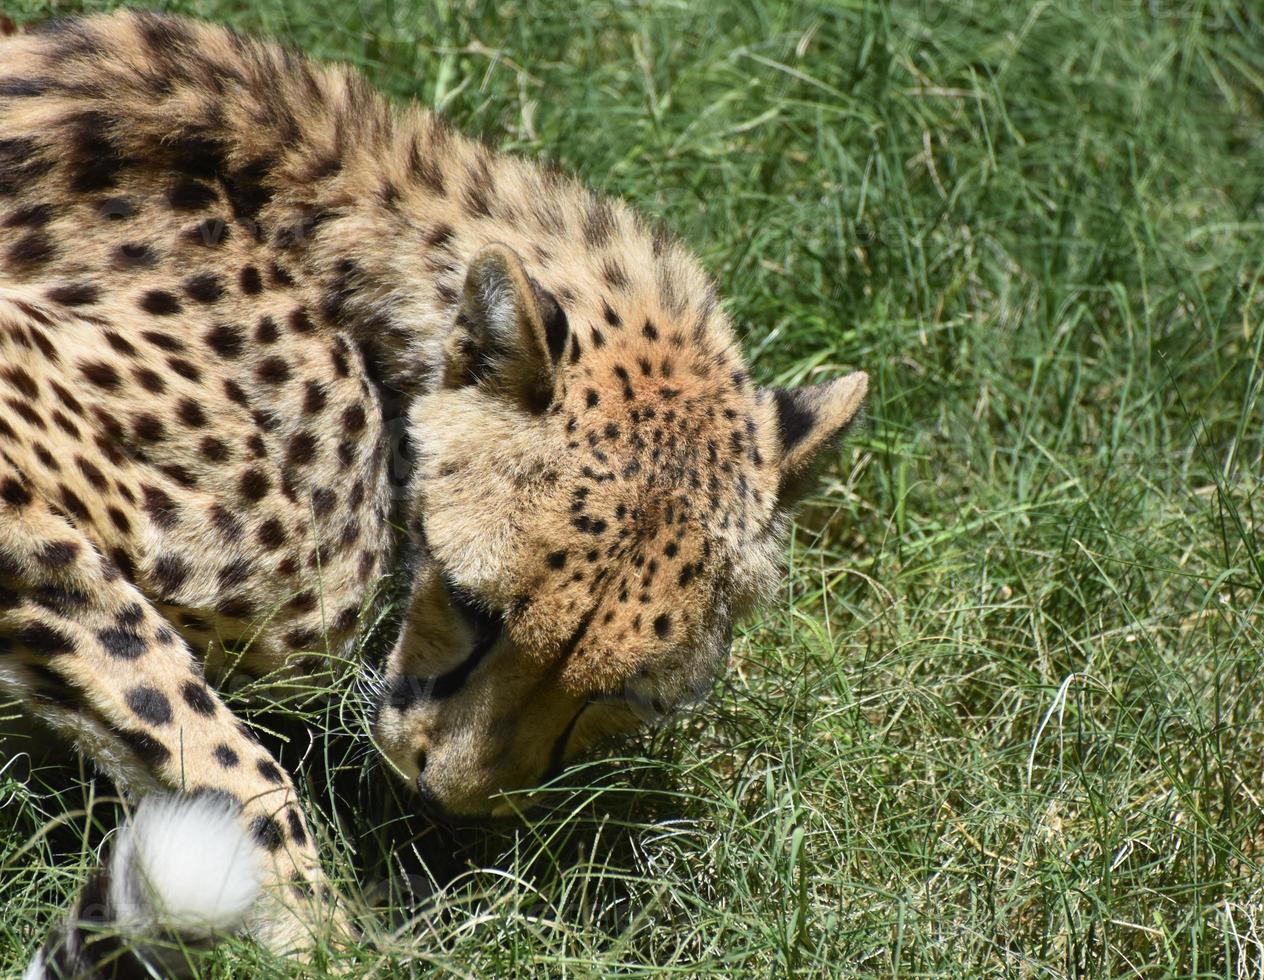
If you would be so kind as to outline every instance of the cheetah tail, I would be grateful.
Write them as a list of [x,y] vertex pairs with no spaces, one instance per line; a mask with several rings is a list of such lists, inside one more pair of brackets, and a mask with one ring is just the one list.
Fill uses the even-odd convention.
[[254,847],[235,814],[224,802],[213,797],[146,797],[119,834],[109,861],[92,876],[79,895],[68,919],[56,929],[28,966],[23,980],[98,980],[156,976],[181,977],[191,975],[190,951],[208,947],[216,938],[241,927],[260,890],[260,874]]

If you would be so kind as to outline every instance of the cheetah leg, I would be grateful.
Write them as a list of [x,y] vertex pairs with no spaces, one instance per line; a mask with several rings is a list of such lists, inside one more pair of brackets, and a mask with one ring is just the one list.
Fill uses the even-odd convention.
[[265,944],[280,951],[308,948],[327,930],[333,898],[322,877],[312,838],[300,814],[292,781],[204,681],[191,652],[168,622],[71,523],[25,490],[19,473],[0,464],[0,686],[21,699],[30,711],[73,740],[134,797],[155,789],[222,795],[236,807],[260,853],[265,893],[254,931]]

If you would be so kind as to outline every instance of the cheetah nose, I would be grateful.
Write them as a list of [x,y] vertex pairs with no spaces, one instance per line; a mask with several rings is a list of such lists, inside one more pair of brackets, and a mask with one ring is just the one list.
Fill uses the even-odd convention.
[[425,775],[425,771],[427,763],[427,754],[425,750],[420,750],[416,756],[415,763],[418,769],[415,785],[422,813],[433,817],[442,813],[442,808],[437,795],[427,782]]
[[[436,794],[427,783],[424,774],[419,774],[415,783],[418,795],[418,809],[420,813],[428,818],[437,825],[444,826],[448,825],[451,818]],[[420,761],[424,764],[424,756]]]

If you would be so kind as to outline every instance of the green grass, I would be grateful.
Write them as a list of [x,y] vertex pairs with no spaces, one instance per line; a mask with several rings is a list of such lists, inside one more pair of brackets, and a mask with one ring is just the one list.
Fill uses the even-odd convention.
[[[996,0],[760,0],[473,3],[408,0],[215,0],[174,5],[358,65],[390,95],[436,103],[463,128],[565,166],[670,222],[715,270],[762,382],[795,382],[863,366],[875,379],[869,418],[802,515],[791,548],[792,571],[774,606],[735,640],[733,670],[704,707],[606,762],[569,774],[550,811],[512,827],[448,836],[409,819],[380,772],[368,771],[339,791],[312,780],[313,802],[339,815],[325,854],[381,908],[370,940],[337,962],[364,975],[544,975],[1255,976],[1264,963],[1264,549],[1257,523],[1264,469],[1264,20],[1256,0],[1073,0],[1025,5]],[[13,974],[81,878],[116,811],[75,768],[14,761],[0,777],[0,959]],[[236,942],[207,961],[207,976],[298,976],[298,969]],[[344,733],[313,748],[340,760],[355,751]],[[69,9],[16,0],[19,20]],[[333,714],[321,724],[354,731],[355,719]],[[293,763],[308,747],[297,737],[281,753]]]

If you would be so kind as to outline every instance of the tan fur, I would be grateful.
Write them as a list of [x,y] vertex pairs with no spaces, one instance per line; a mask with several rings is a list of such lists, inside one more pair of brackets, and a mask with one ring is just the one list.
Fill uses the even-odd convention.
[[[277,881],[320,874],[288,782],[213,695],[185,696],[184,687],[233,669],[335,677],[378,579],[401,564],[394,523],[414,555],[404,628],[386,667],[376,734],[386,759],[435,806],[464,815],[503,812],[523,803],[508,797],[612,731],[625,729],[703,692],[724,663],[732,623],[775,583],[787,513],[804,475],[858,412],[867,384],[862,373],[807,391],[766,393],[752,384],[711,282],[684,248],[619,202],[597,197],[571,180],[460,137],[421,108],[392,109],[352,71],[315,65],[277,47],[182,19],[123,11],[0,42],[0,583],[0,634],[8,637],[0,681],[115,773],[232,794],[275,858]],[[73,561],[48,563],[39,557],[55,542],[73,543]],[[391,436],[407,434],[407,466]]]

